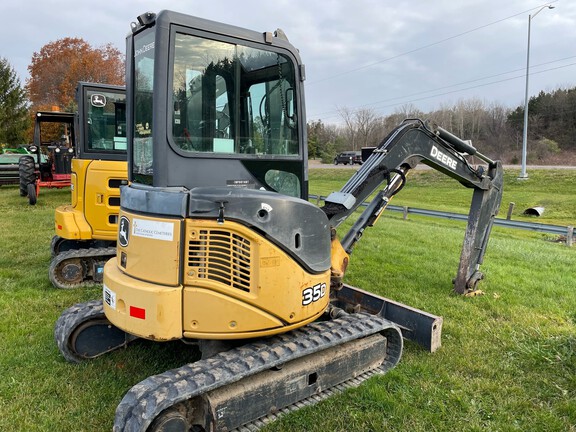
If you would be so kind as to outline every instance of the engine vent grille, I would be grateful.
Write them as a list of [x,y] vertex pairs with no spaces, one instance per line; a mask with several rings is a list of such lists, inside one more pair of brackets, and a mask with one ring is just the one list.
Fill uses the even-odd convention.
[[249,240],[235,233],[223,230],[207,229],[202,229],[194,232],[188,243],[188,262],[189,276],[198,279],[206,279],[222,283],[230,287],[250,293],[251,269],[251,244]]

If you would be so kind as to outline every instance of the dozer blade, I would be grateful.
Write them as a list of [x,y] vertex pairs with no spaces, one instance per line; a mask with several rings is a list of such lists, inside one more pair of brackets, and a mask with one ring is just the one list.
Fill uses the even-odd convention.
[[410,306],[401,303],[360,289],[343,283],[342,288],[332,291],[332,305],[348,312],[363,312],[381,317],[394,323],[401,329],[403,337],[416,343],[429,352],[434,352],[441,347],[441,337],[443,318]]
[[242,346],[201,361],[148,378],[130,389],[117,408],[113,431],[135,432],[139,431],[158,432],[195,430],[214,431],[228,431],[248,425],[249,430],[256,430],[279,414],[316,402],[332,391],[358,384],[373,373],[384,373],[396,365],[400,358],[403,344],[400,330],[392,323],[380,317],[358,313],[327,321],[319,321],[288,333]]

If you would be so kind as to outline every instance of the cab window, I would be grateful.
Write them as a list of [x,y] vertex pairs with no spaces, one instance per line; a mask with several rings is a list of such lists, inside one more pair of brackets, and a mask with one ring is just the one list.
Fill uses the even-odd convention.
[[238,155],[258,155],[262,157],[278,155],[298,155],[299,151],[294,88],[295,72],[291,61],[282,54],[224,42],[209,40],[185,34],[176,34],[173,79],[173,96],[172,135],[173,143],[184,152]]

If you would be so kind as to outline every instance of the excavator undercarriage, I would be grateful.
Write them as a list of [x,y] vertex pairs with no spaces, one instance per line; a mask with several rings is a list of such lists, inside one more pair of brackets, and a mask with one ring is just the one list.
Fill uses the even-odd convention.
[[[259,343],[250,343],[189,365],[150,377],[132,388],[117,407],[114,431],[143,431],[154,420],[153,430],[165,430],[173,422],[179,425],[178,430],[188,430],[194,427],[202,427],[198,430],[233,430],[251,423],[265,422],[266,417],[281,409],[288,410],[296,404],[313,397],[322,398],[324,390],[353,384],[352,380],[359,382],[375,373],[385,373],[399,361],[402,349],[402,339],[398,329],[391,323],[373,315],[355,314],[328,321],[321,321]],[[275,406],[269,406],[272,400]]]
[[[113,431],[225,431],[237,430],[254,431],[284,414],[307,405],[313,404],[347,388],[357,386],[375,374],[384,374],[399,362],[403,347],[403,336],[416,341],[431,350],[439,349],[442,323],[442,318],[431,315],[356,289],[345,284],[340,291],[342,295],[333,302],[354,312],[348,313],[336,306],[330,306],[322,318],[311,324],[290,332],[267,338],[251,341],[234,348],[231,344],[223,351],[193,363],[148,378],[131,388],[117,407]],[[55,326],[55,338],[62,354],[70,363],[88,360],[122,347],[137,338],[113,326],[105,317],[101,300],[96,300],[68,308],[60,317]],[[399,318],[402,327],[386,318]],[[353,303],[359,300],[364,304]]]

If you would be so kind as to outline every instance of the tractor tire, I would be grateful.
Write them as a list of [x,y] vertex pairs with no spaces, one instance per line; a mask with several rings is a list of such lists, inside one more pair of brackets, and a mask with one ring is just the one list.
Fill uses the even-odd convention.
[[30,156],[22,156],[19,160],[19,176],[20,192],[20,196],[24,197],[28,195],[28,185],[31,183],[35,183],[36,178],[34,157]]
[[34,183],[29,183],[27,187],[27,193],[30,205],[35,205],[37,201],[36,188],[36,184]]

